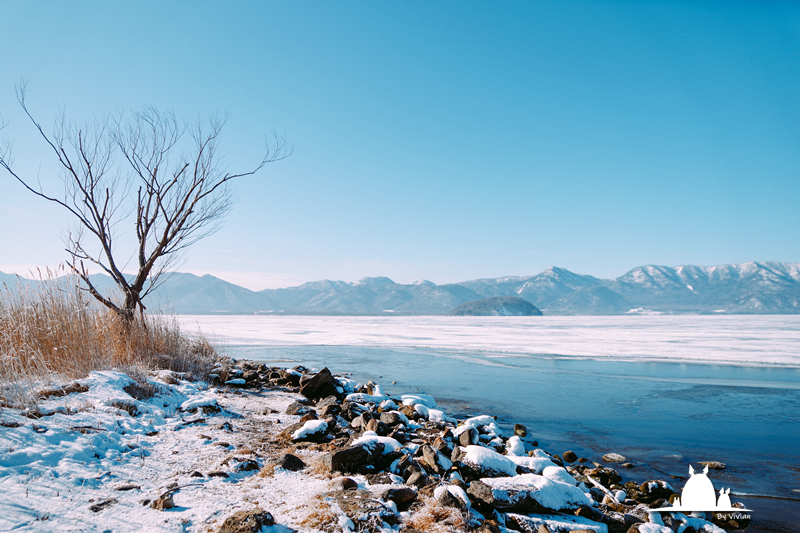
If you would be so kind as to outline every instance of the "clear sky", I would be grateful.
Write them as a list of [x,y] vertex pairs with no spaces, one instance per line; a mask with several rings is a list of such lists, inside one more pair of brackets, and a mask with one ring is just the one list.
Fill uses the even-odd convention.
[[[27,79],[29,108],[48,128],[60,108],[79,122],[106,111],[137,110],[148,104],[190,119],[218,112],[230,115],[221,141],[231,170],[249,167],[257,160],[267,132],[283,132],[294,146],[294,154],[235,184],[238,201],[220,232],[190,248],[182,271],[212,274],[257,290],[326,278],[350,281],[381,274],[403,283],[423,278],[442,283],[508,275],[533,275],[552,265],[601,277],[615,277],[638,265],[721,264],[755,260],[800,261],[800,2],[673,1],[443,2],[16,2],[1,0],[0,113],[7,124],[0,137],[14,142],[14,162],[20,171],[58,192],[51,157],[19,110],[14,85]],[[6,173],[0,176],[0,271],[25,274],[30,267],[54,265],[66,259],[62,241],[70,222],[64,213],[27,192]]]

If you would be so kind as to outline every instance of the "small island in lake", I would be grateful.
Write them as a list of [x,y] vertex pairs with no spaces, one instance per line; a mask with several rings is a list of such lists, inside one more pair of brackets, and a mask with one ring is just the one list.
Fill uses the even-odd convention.
[[541,316],[542,312],[532,304],[523,298],[510,296],[504,296],[500,297],[493,297],[467,302],[459,306],[447,313],[448,315],[459,316]]

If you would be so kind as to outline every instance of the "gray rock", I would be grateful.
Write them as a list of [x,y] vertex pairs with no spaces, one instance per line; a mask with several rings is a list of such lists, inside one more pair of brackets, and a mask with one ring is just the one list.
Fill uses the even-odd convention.
[[395,426],[403,423],[403,421],[399,414],[394,412],[385,412],[380,415],[380,420],[389,426]]
[[358,468],[369,463],[374,458],[380,456],[384,447],[382,443],[375,443],[371,451],[362,446],[355,446],[337,450],[323,456],[322,461],[324,467],[330,472],[357,473]]
[[338,394],[337,387],[339,385],[326,366],[322,370],[310,377],[303,376],[300,381],[300,394],[310,399],[320,398],[324,398],[329,396]]
[[366,430],[370,431],[374,431],[377,435],[382,436],[388,436],[388,427],[385,423],[380,420],[373,419],[366,423]]
[[460,445],[465,447],[470,445],[474,445],[478,444],[479,440],[479,433],[476,428],[471,428],[461,433],[458,437],[458,440]]
[[286,410],[284,414],[291,415],[297,415],[302,416],[314,410],[306,404],[296,401],[289,405]]
[[293,471],[297,471],[301,470],[306,467],[306,464],[299,458],[294,455],[288,453],[283,455],[277,460],[276,465],[277,466],[286,470]]
[[409,486],[423,487],[429,484],[429,480],[428,476],[421,472],[413,472],[408,478],[406,482]]
[[455,508],[464,510],[465,506],[461,499],[454,496],[447,490],[445,490],[436,501],[436,505],[442,507],[448,507]]
[[317,400],[316,405],[317,409],[321,409],[331,405],[336,405],[339,401],[335,395],[331,395],[324,398]]
[[441,475],[448,471],[452,465],[452,461],[446,457],[439,451],[429,445],[424,445],[422,448],[422,456],[421,461],[432,471],[439,475]]

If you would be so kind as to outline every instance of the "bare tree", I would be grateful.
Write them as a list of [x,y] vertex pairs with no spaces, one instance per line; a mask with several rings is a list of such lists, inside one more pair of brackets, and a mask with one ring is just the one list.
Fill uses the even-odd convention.
[[[291,152],[284,138],[275,135],[271,148],[269,143],[262,158],[254,168],[244,172],[232,173],[219,166],[218,141],[225,121],[215,118],[190,124],[180,122],[172,113],[162,113],[150,106],[126,120],[123,115],[108,115],[80,127],[67,120],[63,112],[56,120],[53,135],[48,135],[27,109],[24,86],[17,91],[18,102],[55,156],[64,188],[63,195],[47,194],[41,185],[21,176],[12,168],[10,143],[6,143],[0,154],[0,165],[33,194],[61,206],[74,216],[77,227],[67,235],[68,266],[78,275],[94,298],[129,321],[133,319],[138,308],[141,314],[145,309],[142,300],[157,287],[187,247],[218,230],[222,220],[233,204],[229,184],[237,178],[254,174],[268,163],[287,157]],[[113,279],[123,295],[121,303],[98,291],[90,279],[87,263],[95,265]],[[135,250],[120,251],[119,226],[131,222],[135,229]],[[135,275],[126,276],[123,271],[134,258],[137,268]],[[93,244],[99,247],[95,253],[90,253]],[[191,140],[184,139],[188,132]]]

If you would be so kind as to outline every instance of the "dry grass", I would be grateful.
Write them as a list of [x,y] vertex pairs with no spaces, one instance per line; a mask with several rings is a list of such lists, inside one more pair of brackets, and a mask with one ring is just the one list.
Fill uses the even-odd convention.
[[13,288],[0,284],[0,405],[35,405],[40,398],[35,391],[47,386],[85,377],[90,371],[115,369],[127,372],[142,386],[144,395],[146,388],[145,376],[152,369],[168,369],[203,378],[215,360],[215,351],[205,339],[188,339],[182,336],[175,317],[163,315],[146,315],[129,324],[108,309],[99,307],[91,296],[77,288],[77,280],[70,276],[57,277],[49,271],[36,282],[27,284],[19,280]]
[[449,507],[437,506],[432,498],[428,498],[422,497],[421,499],[424,505],[420,510],[413,514],[406,524],[419,532],[446,533],[462,532],[466,530],[467,525],[463,512],[457,509]]
[[340,532],[342,528],[338,524],[339,517],[325,500],[323,496],[319,495],[313,498],[307,505],[309,511],[303,520],[298,525],[328,533]]

